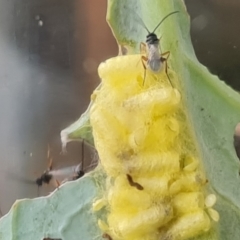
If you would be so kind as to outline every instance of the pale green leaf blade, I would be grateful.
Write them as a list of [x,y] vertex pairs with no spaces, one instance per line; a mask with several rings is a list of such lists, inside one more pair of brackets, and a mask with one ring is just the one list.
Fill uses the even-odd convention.
[[99,195],[100,186],[105,186],[101,179],[105,177],[98,171],[95,172],[77,181],[67,183],[63,185],[48,196],[35,199],[25,199],[16,201],[9,213],[0,220],[0,239],[7,240],[41,240],[45,237],[57,239],[67,240],[86,239],[93,240],[101,239],[101,233],[97,226],[97,216],[92,211],[92,204],[96,196]]

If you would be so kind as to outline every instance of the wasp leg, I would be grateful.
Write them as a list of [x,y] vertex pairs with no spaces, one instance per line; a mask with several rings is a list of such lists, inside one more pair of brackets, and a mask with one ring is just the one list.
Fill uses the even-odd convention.
[[56,178],[55,181],[55,185],[58,190],[61,184]]
[[48,165],[48,169],[50,172],[53,168],[53,160],[51,156],[50,158],[50,147],[48,143],[47,159],[49,161]]
[[117,55],[122,56],[127,55],[128,51],[128,50],[125,46],[121,45],[119,45],[119,54]]
[[48,143],[47,157],[48,160],[50,157],[50,147]]
[[[167,61],[170,55],[170,51],[168,51],[164,53],[161,55],[161,61],[164,62],[165,62],[165,72],[172,87],[173,89],[173,85],[170,78],[168,74],[168,66]],[[165,56],[167,57],[162,57]]]
[[50,158],[49,161],[48,170],[51,171],[52,171],[53,167],[53,158]]
[[148,60],[149,59],[145,56],[141,56],[142,66],[143,64],[144,70],[144,76],[143,85],[144,87],[146,76],[146,66],[144,62],[147,62]]
[[142,42],[140,44],[140,54],[146,54],[147,50],[146,44]]
[[68,178],[65,178],[62,182],[61,180],[61,185],[67,182],[68,180]]
[[165,56],[167,57],[164,57],[165,61],[167,61],[170,55],[170,51],[166,51],[168,52],[163,52],[165,53],[161,54],[162,57]]

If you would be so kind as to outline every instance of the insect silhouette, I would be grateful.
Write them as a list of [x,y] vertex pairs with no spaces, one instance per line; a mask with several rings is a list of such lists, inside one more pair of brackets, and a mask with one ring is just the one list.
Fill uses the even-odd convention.
[[129,183],[132,187],[135,187],[139,190],[143,190],[144,189],[143,186],[138,183],[133,181],[132,176],[128,174],[126,174],[127,178],[127,179]]
[[51,157],[50,159],[50,149],[48,145],[47,159],[49,159],[49,164],[47,170],[44,171],[42,175],[38,178],[35,180],[37,181],[35,181],[38,187],[38,189],[44,184],[42,183],[49,184],[52,179],[53,179],[53,175],[51,173],[53,166],[52,167],[53,161]]
[[[84,143],[83,141],[82,148],[82,161],[80,164],[72,166],[59,169],[53,169],[53,160],[50,156],[50,151],[48,146],[48,150],[47,157],[49,160],[49,164],[47,169],[43,172],[41,176],[36,179],[35,183],[37,184],[38,188],[42,186],[44,184],[51,184],[49,183],[53,180],[55,181],[55,185],[58,187],[63,183],[67,181],[75,180],[80,178],[86,173],[83,171],[84,157]],[[57,180],[57,179],[61,178],[64,179],[61,183]]]
[[[167,61],[170,55],[170,51],[165,51],[167,52],[162,53],[160,47],[160,39],[162,38],[158,38],[155,32],[162,23],[170,16],[179,12],[180,11],[175,11],[166,15],[158,24],[152,32],[150,32],[142,20],[138,15],[138,17],[142,26],[146,29],[148,33],[146,37],[146,45],[145,43],[141,43],[141,49],[142,47],[145,49],[146,55],[141,57],[142,63],[145,71],[144,74],[144,79],[143,84],[145,83],[146,73],[146,68],[148,67],[151,71],[155,73],[159,73],[162,69],[165,61],[165,71],[167,75],[169,81],[172,87],[173,87],[172,83],[168,75],[167,68],[168,70]],[[146,61],[146,66],[145,64]]]
[[82,165],[80,162],[80,164],[64,168],[50,171],[48,174],[52,175],[52,177],[56,179],[56,178],[63,178],[64,180],[60,183],[56,180],[58,186],[65,182],[70,181],[76,180],[82,177],[85,173],[82,169]]

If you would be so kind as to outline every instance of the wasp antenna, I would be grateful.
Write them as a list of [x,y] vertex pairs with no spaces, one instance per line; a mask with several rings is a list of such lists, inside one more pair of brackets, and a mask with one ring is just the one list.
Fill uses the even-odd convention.
[[59,188],[61,184],[60,183],[57,179],[55,179],[55,183],[57,187],[58,188]]
[[49,170],[51,171],[53,168],[53,159],[52,156],[49,160],[48,169]]
[[171,15],[179,12],[180,11],[175,11],[173,12],[172,12],[165,16],[159,23],[155,28],[152,33],[154,33],[157,29],[163,22],[163,21]]
[[133,16],[137,17],[139,19],[135,20],[148,32],[149,35],[150,33],[150,32],[146,26],[142,19],[137,13],[132,11],[133,12]]
[[50,147],[48,143],[47,157],[48,160],[50,156]]

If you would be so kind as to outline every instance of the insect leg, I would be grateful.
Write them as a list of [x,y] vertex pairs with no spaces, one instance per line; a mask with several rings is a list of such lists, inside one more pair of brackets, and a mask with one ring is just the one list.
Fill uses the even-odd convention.
[[53,167],[53,159],[51,158],[49,159],[49,163],[48,170],[51,171],[52,171]]
[[60,182],[61,185],[69,180],[67,179],[69,178],[65,178],[62,182],[61,180],[61,184]]
[[[166,51],[168,52],[163,53],[161,57],[161,61],[164,62],[165,62],[165,72],[172,87],[173,89],[173,85],[170,78],[168,74],[168,68],[167,61],[170,55],[170,51]],[[165,56],[167,57],[162,57]]]
[[62,184],[56,179],[53,179],[55,180],[55,184],[56,188],[60,188],[58,187]]
[[146,76],[146,66],[144,62],[148,61],[148,58],[145,56],[141,56],[141,60],[144,68],[144,76],[143,85],[144,87]]
[[147,51],[146,44],[142,42],[140,44],[140,54],[146,54]]
[[166,57],[164,57],[165,61],[167,61],[170,55],[170,51],[168,51],[163,53],[162,52],[161,56],[165,56],[166,54]]
[[50,157],[50,147],[48,143],[47,157],[48,160]]
[[51,171],[53,167],[53,160],[51,156],[50,158],[50,147],[48,144],[47,158],[49,162],[48,165],[48,170]]

